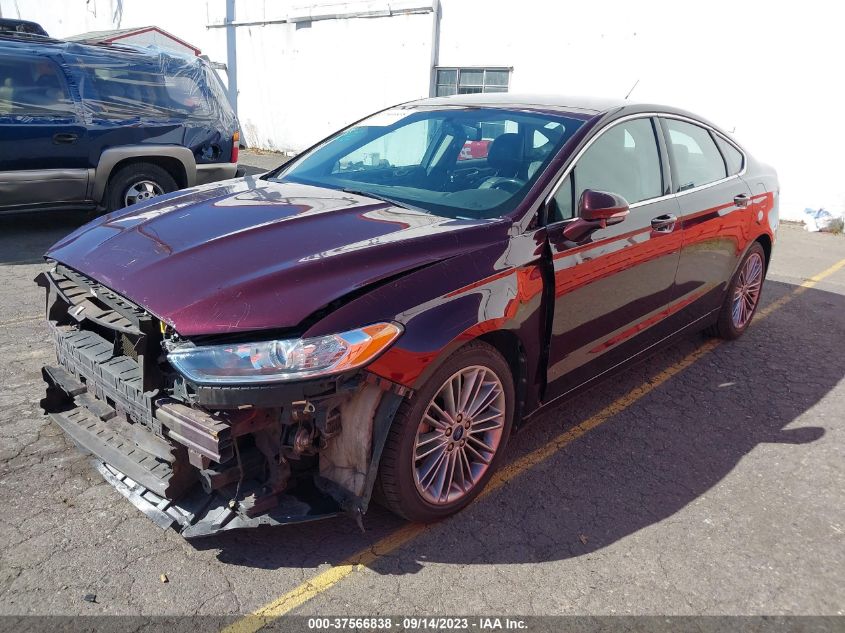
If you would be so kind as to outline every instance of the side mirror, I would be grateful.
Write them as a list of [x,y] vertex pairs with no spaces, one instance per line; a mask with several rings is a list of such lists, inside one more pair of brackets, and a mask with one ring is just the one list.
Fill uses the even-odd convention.
[[581,219],[592,223],[596,223],[602,228],[622,222],[629,213],[629,204],[622,196],[612,193],[585,189],[581,195],[578,206],[578,214]]
[[586,189],[581,195],[578,205],[578,217],[564,228],[563,234],[566,239],[575,242],[580,242],[587,238],[595,230],[622,222],[629,213],[629,204],[623,197],[613,193],[592,190]]

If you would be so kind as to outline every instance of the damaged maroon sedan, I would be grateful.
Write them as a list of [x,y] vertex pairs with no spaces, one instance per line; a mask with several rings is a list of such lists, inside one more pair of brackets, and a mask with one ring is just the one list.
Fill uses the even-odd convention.
[[[456,512],[477,496],[501,462],[510,432],[548,405],[591,385],[681,334],[707,328],[726,339],[743,334],[757,307],[778,224],[777,176],[712,124],[674,108],[497,94],[430,99],[390,108],[339,132],[271,173],[176,192],[96,220],[59,242],[46,255],[54,265],[37,279],[47,292],[47,313],[59,362],[42,370],[48,386],[43,406],[57,424],[92,457],[102,475],[156,523],[194,537],[250,526],[299,522],[346,513],[360,521],[372,497],[408,520],[431,521]],[[487,151],[467,156],[466,144],[484,144]]]

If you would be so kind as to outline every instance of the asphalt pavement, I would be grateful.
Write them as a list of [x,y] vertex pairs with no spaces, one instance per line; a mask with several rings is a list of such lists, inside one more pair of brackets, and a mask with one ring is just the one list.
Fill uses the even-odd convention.
[[[845,238],[783,225],[764,291],[762,311],[742,340],[722,344],[695,334],[581,396],[542,415],[513,439],[508,449],[511,466],[495,481],[494,489],[459,515],[430,527],[409,526],[376,506],[365,518],[366,533],[345,517],[310,525],[252,530],[191,542],[155,526],[103,480],[37,406],[43,390],[39,367],[54,357],[42,317],[44,296],[31,280],[43,267],[40,256],[50,244],[82,222],[81,216],[54,215],[0,217],[0,587],[0,614],[246,615],[266,607],[264,615],[505,614],[843,615],[845,602]],[[272,156],[255,169],[271,168]]]

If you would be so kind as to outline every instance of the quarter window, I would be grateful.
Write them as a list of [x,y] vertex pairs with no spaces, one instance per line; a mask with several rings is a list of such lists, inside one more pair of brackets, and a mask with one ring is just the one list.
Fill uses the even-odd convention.
[[719,147],[727,165],[728,171],[728,175],[736,175],[742,170],[743,164],[743,154],[731,144],[724,139],[717,135],[714,135],[716,142]]
[[586,151],[576,164],[574,170],[575,198],[576,204],[584,190],[588,189],[614,193],[623,197],[630,204],[661,196],[663,192],[662,175],[659,152],[652,120],[647,118],[629,120],[615,125],[602,134]]
[[500,92],[508,92],[510,70],[506,68],[437,68],[435,72],[436,96],[446,96],[458,94],[466,94]]
[[676,173],[676,191],[683,191],[725,178],[727,174],[725,163],[709,131],[699,126],[674,119],[666,119],[672,153],[675,159]]

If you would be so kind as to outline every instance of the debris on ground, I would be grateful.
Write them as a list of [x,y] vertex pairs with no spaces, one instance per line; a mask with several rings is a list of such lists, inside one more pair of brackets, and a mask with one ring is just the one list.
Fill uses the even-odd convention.
[[829,211],[823,208],[817,209],[805,208],[803,215],[804,229],[810,232],[829,231],[834,224],[839,219]]
[[161,574],[160,577],[160,582],[163,583],[168,583],[169,581],[169,580],[166,574]]
[[83,595],[83,599],[87,602],[91,603],[95,603],[97,602],[97,598],[96,594],[91,593]]

